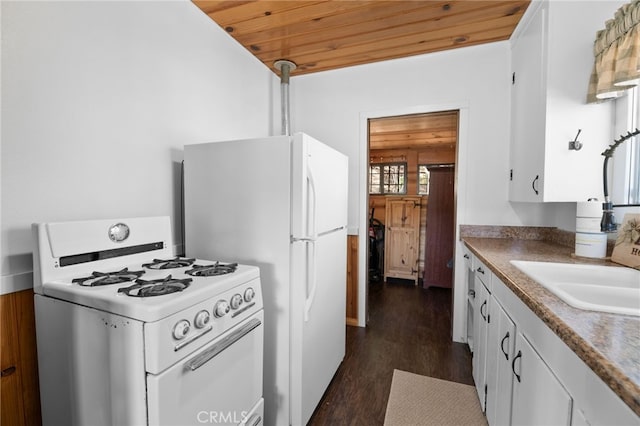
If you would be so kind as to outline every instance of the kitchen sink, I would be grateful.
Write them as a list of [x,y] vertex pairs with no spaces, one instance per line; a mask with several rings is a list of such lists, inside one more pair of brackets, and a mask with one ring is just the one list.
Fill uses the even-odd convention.
[[542,262],[511,260],[512,264],[528,276],[549,290],[571,306],[582,309],[612,313],[640,316],[640,271],[631,268],[595,265]]

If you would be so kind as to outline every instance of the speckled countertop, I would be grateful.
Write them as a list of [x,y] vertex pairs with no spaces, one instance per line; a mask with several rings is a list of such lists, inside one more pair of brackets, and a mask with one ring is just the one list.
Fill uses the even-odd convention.
[[462,239],[470,250],[481,260],[553,331],[640,417],[640,317],[594,312],[573,308],[527,276],[511,264],[509,260],[519,260],[616,265],[606,260],[576,258],[573,254],[573,248],[550,240],[545,236],[540,239],[519,239],[507,233],[495,235],[486,234],[489,238],[476,236],[481,234],[470,232],[462,232]]

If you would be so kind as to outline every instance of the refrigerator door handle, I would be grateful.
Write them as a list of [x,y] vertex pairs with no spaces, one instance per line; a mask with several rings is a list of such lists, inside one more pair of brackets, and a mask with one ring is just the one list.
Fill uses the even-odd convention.
[[[307,178],[309,185],[309,197],[312,202],[310,203],[310,207],[307,214],[308,218],[307,227],[310,228],[310,237],[315,240],[318,236],[316,227],[317,219],[317,193],[315,181],[312,170],[310,165],[307,165]],[[309,219],[313,220],[312,221],[312,225],[309,224]]]
[[311,285],[306,298],[304,308],[304,321],[307,322],[309,321],[309,314],[313,304],[315,296],[316,291],[316,287],[317,281],[316,282],[315,261],[316,254],[315,247],[315,241],[311,241],[309,245],[312,251],[308,265],[308,281]]
[[[304,307],[304,321],[309,322],[309,315],[315,296],[317,282],[316,277],[315,262],[316,258],[315,242],[317,238],[316,219],[317,207],[316,209],[317,199],[316,186],[312,170],[309,164],[307,164],[307,178],[310,190],[309,195],[311,201],[309,209],[307,211],[307,225],[311,232],[310,233],[309,241],[312,251],[308,264],[308,268],[307,272],[308,276],[307,286],[307,295]],[[312,225],[309,224],[309,219],[312,219]]]

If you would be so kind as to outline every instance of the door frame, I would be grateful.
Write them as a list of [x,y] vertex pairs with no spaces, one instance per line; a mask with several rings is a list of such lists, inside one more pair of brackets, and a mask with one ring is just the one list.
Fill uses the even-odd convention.
[[[455,231],[455,241],[459,242],[459,231],[458,224],[463,223],[466,209],[465,197],[466,187],[466,174],[468,158],[467,152],[468,140],[468,119],[469,109],[467,100],[449,103],[394,108],[385,110],[369,111],[360,113],[359,140],[359,195],[358,270],[358,323],[359,327],[365,327],[368,315],[368,287],[367,283],[368,271],[368,208],[369,202],[368,183],[369,150],[368,135],[368,119],[417,114],[432,113],[454,110],[459,110],[458,137],[456,148],[456,175],[454,187]],[[462,252],[460,244],[454,244],[454,260],[452,337],[454,341],[462,342],[466,341],[466,297],[464,283],[456,284],[456,276],[464,277],[464,263],[462,259]]]

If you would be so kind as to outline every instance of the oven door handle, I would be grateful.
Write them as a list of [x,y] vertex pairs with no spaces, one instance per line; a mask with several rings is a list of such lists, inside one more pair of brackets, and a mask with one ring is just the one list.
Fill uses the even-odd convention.
[[201,367],[212,359],[256,328],[260,326],[262,323],[259,319],[255,318],[250,321],[219,341],[219,342],[190,361],[185,364],[185,369],[194,371]]
[[261,416],[257,414],[253,414],[249,419],[247,419],[245,423],[241,424],[241,426],[257,426],[261,424],[262,420]]

